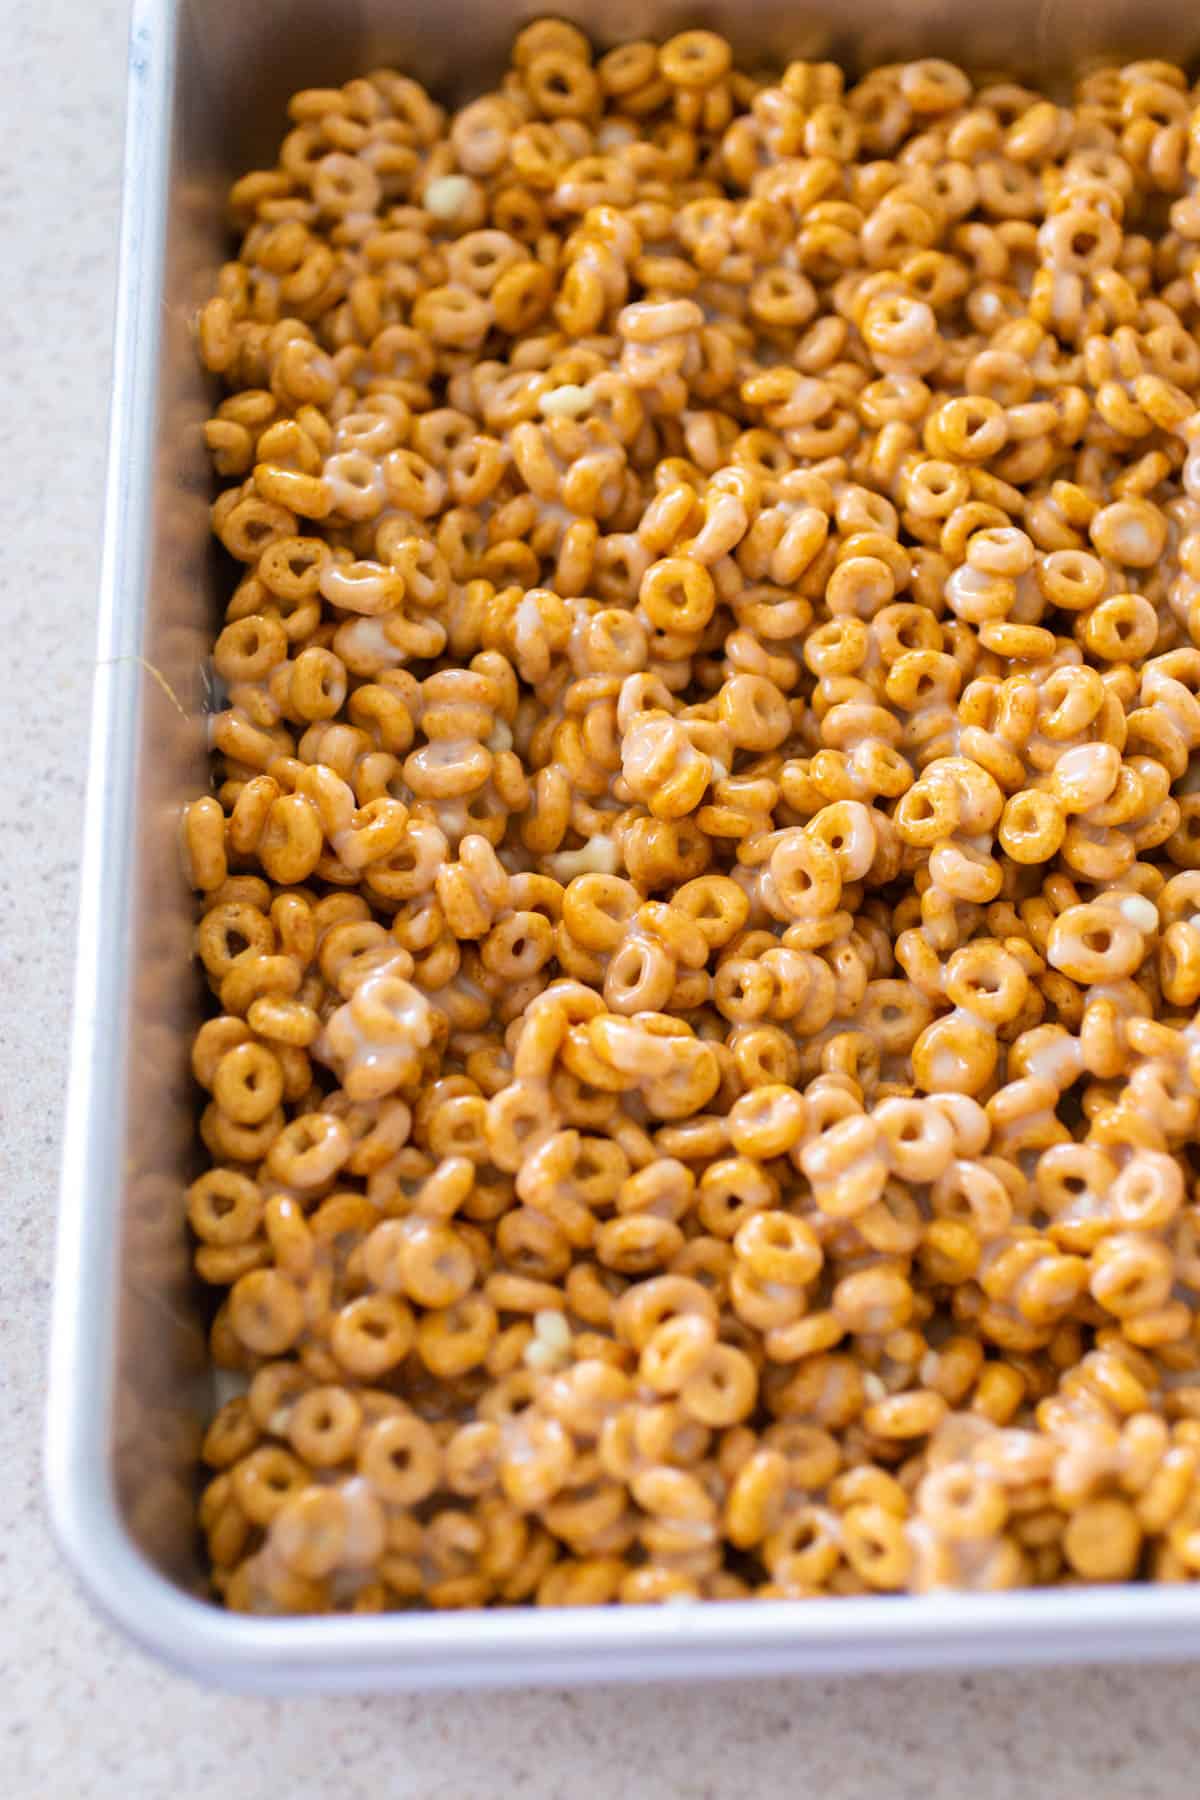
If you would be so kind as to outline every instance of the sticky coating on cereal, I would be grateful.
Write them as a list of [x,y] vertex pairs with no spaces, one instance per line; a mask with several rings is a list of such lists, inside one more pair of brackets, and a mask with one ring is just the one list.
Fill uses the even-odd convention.
[[574,26],[546,19],[520,32],[501,83],[451,114],[395,70],[294,95],[276,167],[245,174],[229,197],[238,246],[198,319],[197,348],[220,396],[204,430],[219,485],[211,525],[239,573],[212,656],[225,705],[210,721],[214,788],[188,807],[181,836],[212,1009],[192,1049],[208,1167],[187,1192],[197,1272],[217,1293],[211,1356],[240,1388],[209,1424],[199,1516],[217,1597],[255,1614],[797,1597],[1200,1576],[1200,347],[1200,94],[1173,64],[1147,61],[1087,74],[1067,102],[928,59],[847,78],[826,62],[747,73],[709,30],[596,51]]

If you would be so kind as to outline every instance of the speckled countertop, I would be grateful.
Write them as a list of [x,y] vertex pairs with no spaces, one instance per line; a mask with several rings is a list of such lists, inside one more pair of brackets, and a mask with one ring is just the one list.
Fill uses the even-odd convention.
[[4,684],[0,697],[0,872],[0,1504],[0,1791],[7,1800],[186,1800],[226,1793],[248,1800],[329,1794],[414,1800],[545,1800],[562,1795],[666,1797],[817,1795],[830,1800],[990,1800],[1037,1792],[1042,1800],[1173,1800],[1192,1786],[1200,1743],[1200,1672],[1184,1668],[752,1684],[275,1703],[208,1694],[150,1664],[99,1623],[74,1589],[46,1532],[39,1468],[45,1342],[101,512],[124,82],[125,0],[0,0],[0,38],[5,50],[5,103],[0,106],[0,489],[4,502]]

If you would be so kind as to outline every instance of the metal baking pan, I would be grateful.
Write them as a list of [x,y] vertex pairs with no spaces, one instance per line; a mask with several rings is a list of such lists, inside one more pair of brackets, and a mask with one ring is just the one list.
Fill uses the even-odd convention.
[[[135,1641],[193,1675],[235,1688],[282,1692],[529,1683],[1176,1657],[1200,1647],[1200,1587],[1119,1587],[1002,1594],[606,1609],[514,1610],[272,1620],[228,1614],[206,1599],[192,1524],[199,1438],[211,1398],[198,1293],[190,1278],[182,1190],[196,1163],[186,1046],[202,1000],[190,959],[192,908],[174,854],[180,806],[206,786],[204,664],[221,604],[208,527],[210,480],[200,427],[209,409],[188,326],[228,248],[222,196],[232,176],[274,155],[288,93],[391,61],[454,99],[493,79],[516,29],[550,7],[532,0],[340,0],[135,0],[108,493],[69,1092],[67,1101],[46,1452],[50,1506],[62,1546],[95,1603]],[[730,0],[579,0],[560,9],[606,43],[701,23],[727,31],[744,57],[832,56],[853,65],[924,54],[949,55],[976,69],[1053,77],[1085,63],[1154,55],[1185,61],[1200,53],[1200,13],[1180,0],[1017,0],[982,10],[966,0],[756,0],[751,8]]]

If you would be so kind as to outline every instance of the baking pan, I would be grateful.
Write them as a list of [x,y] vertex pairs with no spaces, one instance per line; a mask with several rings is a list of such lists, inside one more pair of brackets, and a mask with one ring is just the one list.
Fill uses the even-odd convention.
[[[274,155],[288,93],[302,85],[331,85],[386,61],[405,68],[451,100],[481,89],[498,73],[515,30],[549,7],[524,0],[253,0],[135,0],[108,491],[50,1371],[46,1461],[50,1506],[62,1546],[91,1597],[132,1639],[183,1670],[233,1688],[282,1692],[553,1682],[1178,1657],[1200,1646],[1200,1586],[1079,1588],[1024,1593],[604,1609],[523,1609],[277,1620],[226,1614],[207,1599],[192,1525],[199,1444],[212,1403],[200,1294],[190,1278],[183,1191],[196,1166],[187,1047],[203,998],[191,961],[192,906],[175,854],[180,807],[207,785],[204,666],[221,605],[221,578],[207,528],[211,483],[200,429],[210,404],[191,344],[190,321],[228,251],[222,196],[232,176]],[[980,71],[1038,75],[1044,81],[1089,63],[1155,55],[1186,62],[1200,53],[1200,11],[1180,0],[1015,0],[981,11],[969,0],[756,0],[756,4],[594,0],[560,9],[603,43],[705,23],[729,34],[743,58],[835,57],[853,66],[925,54],[949,55]]]

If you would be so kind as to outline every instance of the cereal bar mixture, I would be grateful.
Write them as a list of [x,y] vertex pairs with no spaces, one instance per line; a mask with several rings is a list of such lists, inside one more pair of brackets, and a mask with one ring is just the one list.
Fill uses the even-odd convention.
[[1085,76],[1067,101],[929,60],[874,69],[853,85],[830,63],[740,72],[725,41],[703,29],[597,53],[576,28],[545,20],[521,32],[497,89],[450,113],[395,71],[295,94],[277,165],[237,181],[230,202],[240,245],[198,320],[199,352],[223,394],[205,431],[220,485],[212,528],[241,572],[215,646],[214,790],[188,808],[183,837],[212,1009],[193,1046],[208,1166],[188,1194],[197,1273],[217,1291],[211,1353],[237,1390],[210,1422],[200,1516],[216,1591],[231,1608],[268,1613],[842,1595],[1200,1575],[1200,96],[1176,66],[1147,62]]

